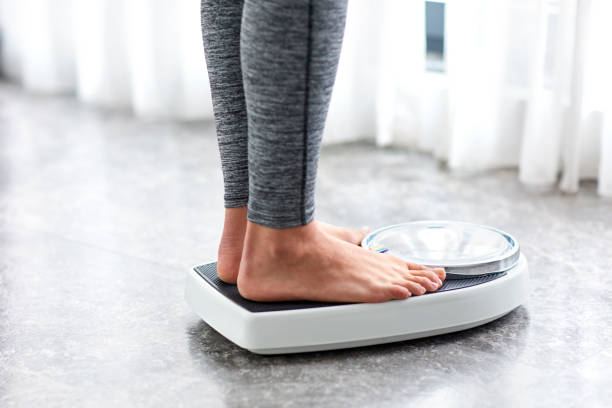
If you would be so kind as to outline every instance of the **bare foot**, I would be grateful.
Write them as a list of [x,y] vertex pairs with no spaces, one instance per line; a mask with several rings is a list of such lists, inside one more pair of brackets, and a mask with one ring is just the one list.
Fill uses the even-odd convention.
[[[247,224],[247,206],[235,208],[226,208],[224,226],[218,250],[217,272],[220,279],[226,283],[235,284],[237,279],[244,240]],[[361,230],[336,226],[327,223],[319,222],[322,230],[330,235],[358,246],[370,230]]]
[[218,250],[217,273],[220,279],[225,282],[235,284],[237,280],[247,222],[247,206],[235,208],[225,208],[225,217],[223,231]]
[[329,224],[322,222],[317,222],[323,231],[337,238],[356,245],[360,245],[362,240],[370,231],[368,228],[360,229],[341,227]]
[[369,251],[330,235],[314,220],[306,226],[284,229],[272,229],[248,222],[238,280],[238,289],[243,297],[257,301],[307,300],[341,302],[381,302],[394,299],[404,299],[413,295],[421,295],[428,291],[435,291],[440,287],[445,276],[443,268],[434,270],[404,261],[391,255]]

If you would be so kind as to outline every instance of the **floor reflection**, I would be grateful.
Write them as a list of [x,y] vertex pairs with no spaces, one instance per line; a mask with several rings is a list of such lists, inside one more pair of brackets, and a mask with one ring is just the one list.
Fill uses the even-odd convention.
[[[322,404],[329,400],[358,399],[367,405],[381,403],[385,398],[396,403],[413,399],[416,393],[426,396],[423,401],[448,401],[456,397],[456,387],[469,387],[495,379],[503,378],[523,352],[529,327],[529,315],[527,309],[519,307],[507,315],[491,323],[465,331],[427,338],[358,348],[273,356],[256,355],[236,346],[201,320],[190,327],[187,332],[190,352],[200,369],[209,374],[212,372],[228,406],[240,406],[245,400],[254,399],[264,404],[300,398]],[[333,397],[321,392],[322,387],[333,389]]]

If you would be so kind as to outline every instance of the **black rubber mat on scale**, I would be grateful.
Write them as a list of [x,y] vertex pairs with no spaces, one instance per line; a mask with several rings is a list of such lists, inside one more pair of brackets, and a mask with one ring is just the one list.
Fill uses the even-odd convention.
[[[194,267],[194,270],[207,282],[214,288],[222,294],[250,312],[267,312],[289,310],[312,308],[335,306],[344,304],[346,303],[330,303],[303,301],[283,302],[256,302],[245,299],[239,293],[236,285],[228,284],[220,280],[217,274],[216,267],[216,262]],[[431,293],[427,293],[422,296],[433,295],[442,292],[464,288],[488,282],[506,275],[506,271],[492,274],[460,279],[452,279],[447,278],[444,282],[442,287],[435,292]]]

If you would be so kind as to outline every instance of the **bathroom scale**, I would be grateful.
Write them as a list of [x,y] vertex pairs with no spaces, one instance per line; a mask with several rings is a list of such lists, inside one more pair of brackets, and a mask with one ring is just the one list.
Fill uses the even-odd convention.
[[258,354],[277,354],[305,352],[354,347],[414,339],[468,329],[500,318],[527,301],[529,288],[528,265],[516,239],[507,233],[493,227],[454,221],[416,221],[382,228],[372,232],[363,239],[361,245],[368,250],[391,254],[411,262],[434,267],[445,267],[447,278],[437,291],[401,300],[394,300],[382,303],[329,303],[300,301],[284,302],[254,302],[241,297],[236,286],[222,282],[217,275],[215,261],[194,267],[187,275],[185,294],[187,303],[205,322],[236,345]]

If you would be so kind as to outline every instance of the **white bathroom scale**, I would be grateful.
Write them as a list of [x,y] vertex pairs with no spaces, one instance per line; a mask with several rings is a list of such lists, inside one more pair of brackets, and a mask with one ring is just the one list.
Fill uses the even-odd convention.
[[444,267],[448,277],[438,291],[405,299],[373,304],[360,303],[280,302],[267,303],[250,301],[241,297],[236,286],[224,283],[216,275],[216,261],[198,266],[188,273],[185,294],[188,304],[204,321],[229,340],[241,347],[258,354],[276,354],[304,352],[355,347],[413,339],[468,329],[500,318],[527,301],[529,289],[528,265],[515,238],[508,234],[492,227],[453,221],[420,221],[390,226],[374,231],[364,238],[362,246],[370,250],[392,254],[409,261],[429,266]]

